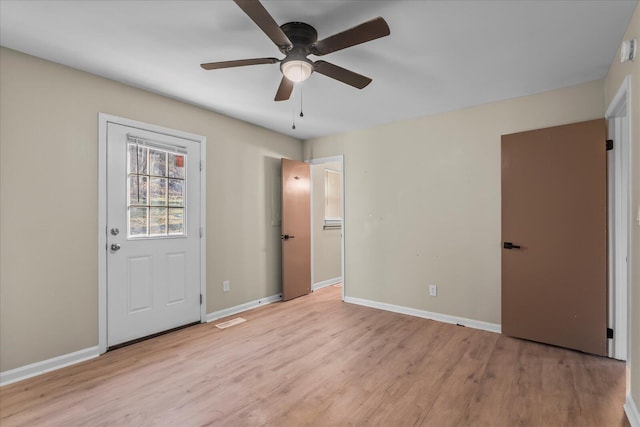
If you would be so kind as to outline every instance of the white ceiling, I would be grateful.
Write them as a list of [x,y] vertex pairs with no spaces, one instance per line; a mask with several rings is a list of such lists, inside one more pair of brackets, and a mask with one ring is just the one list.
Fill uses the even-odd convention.
[[[232,1],[0,1],[0,45],[184,101],[302,139],[306,139],[441,112],[578,84],[604,78],[638,1],[262,1],[278,24],[299,20],[315,27],[321,39],[377,16],[386,18],[392,33],[387,37],[327,55],[322,59],[371,77],[373,82],[361,91],[316,73],[302,84],[304,118],[298,118],[300,101],[298,89],[290,101],[273,102],[281,76],[278,63],[204,72],[199,63],[261,57],[283,57],[273,43]],[[294,113],[297,129],[291,129]]]

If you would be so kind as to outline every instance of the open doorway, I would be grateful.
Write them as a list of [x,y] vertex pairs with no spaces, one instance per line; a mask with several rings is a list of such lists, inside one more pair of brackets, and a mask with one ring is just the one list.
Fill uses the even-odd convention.
[[343,155],[325,158],[309,160],[311,171],[311,261],[312,291],[327,286],[342,286],[342,299],[344,300],[345,291],[344,274],[344,237],[345,233],[344,216],[344,168]]

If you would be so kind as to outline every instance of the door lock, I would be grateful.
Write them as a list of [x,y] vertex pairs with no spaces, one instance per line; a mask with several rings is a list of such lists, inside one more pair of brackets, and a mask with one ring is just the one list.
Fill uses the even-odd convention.
[[113,251],[117,251],[121,249],[121,245],[117,243],[115,243],[111,245],[111,250]]
[[115,227],[110,230],[111,235],[115,236],[119,234],[119,229]]

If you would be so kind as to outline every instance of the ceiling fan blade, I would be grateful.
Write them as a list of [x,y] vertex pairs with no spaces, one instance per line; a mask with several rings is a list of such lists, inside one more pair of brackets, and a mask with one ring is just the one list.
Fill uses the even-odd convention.
[[290,97],[294,87],[294,83],[285,77],[283,76],[275,97],[274,101],[279,101],[288,100]]
[[361,24],[357,26],[316,42],[312,47],[312,53],[319,56],[327,54],[389,35],[390,31],[389,27],[385,20],[381,17],[377,17]]
[[276,58],[258,58],[254,59],[249,59],[239,60],[225,61],[206,63],[201,64],[201,67],[206,70],[210,70],[227,68],[243,66],[253,65],[268,64],[272,64],[280,61]]
[[321,61],[315,61],[314,66],[314,71],[342,82],[357,88],[362,89],[372,82],[371,78],[362,75],[328,62],[320,60]]
[[260,28],[278,47],[291,47],[292,43],[278,25],[273,18],[258,0],[233,0]]

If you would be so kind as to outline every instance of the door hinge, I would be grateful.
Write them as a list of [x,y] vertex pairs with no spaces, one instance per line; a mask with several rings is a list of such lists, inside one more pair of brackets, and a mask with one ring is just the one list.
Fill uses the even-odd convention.
[[200,294],[200,305],[202,305],[203,301],[203,296],[204,295]]
[[614,140],[612,139],[607,139],[606,142],[606,150],[608,151],[613,150],[614,146]]
[[199,164],[199,168],[201,172],[203,168],[202,164],[202,160],[200,160]]
[[204,228],[200,227],[199,232],[200,238],[204,237],[203,236],[203,229]]
[[611,328],[607,328],[607,338],[609,339],[613,339],[614,337],[614,330]]

